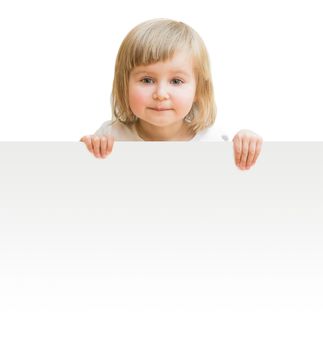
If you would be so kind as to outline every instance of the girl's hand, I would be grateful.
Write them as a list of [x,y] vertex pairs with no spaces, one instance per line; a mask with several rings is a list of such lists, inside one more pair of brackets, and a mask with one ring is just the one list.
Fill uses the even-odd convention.
[[233,137],[234,154],[235,162],[237,166],[242,170],[246,170],[250,169],[250,167],[254,165],[260,153],[263,141],[263,139],[258,135],[249,130],[241,130]]
[[86,135],[88,136],[83,136],[80,140],[80,141],[85,143],[87,148],[95,157],[100,158],[104,158],[109,155],[112,151],[114,142],[114,137],[111,135],[100,137],[92,135]]

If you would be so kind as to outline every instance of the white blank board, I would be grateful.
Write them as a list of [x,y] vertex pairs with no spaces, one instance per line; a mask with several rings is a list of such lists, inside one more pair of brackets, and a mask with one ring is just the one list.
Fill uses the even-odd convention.
[[116,142],[113,153],[104,160],[94,158],[81,143],[29,142],[0,142],[0,349],[7,349],[200,349],[322,349],[323,277],[323,180],[323,142],[264,143],[262,153],[255,167],[248,171],[241,171],[234,164],[232,143],[138,142]]

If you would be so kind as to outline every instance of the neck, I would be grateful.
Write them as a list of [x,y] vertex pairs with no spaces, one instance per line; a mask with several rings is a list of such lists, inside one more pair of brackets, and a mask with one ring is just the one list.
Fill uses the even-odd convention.
[[138,119],[135,125],[138,134],[143,140],[148,141],[174,141],[189,140],[193,138],[194,134],[185,124],[183,120],[180,121],[168,126],[162,127],[156,126],[148,123],[142,120]]

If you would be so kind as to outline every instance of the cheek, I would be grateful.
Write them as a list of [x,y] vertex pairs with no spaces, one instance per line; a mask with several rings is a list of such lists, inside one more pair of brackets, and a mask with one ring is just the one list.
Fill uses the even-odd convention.
[[136,89],[130,88],[129,91],[129,100],[130,108],[133,109],[137,109],[145,105],[147,105],[147,102],[149,98],[147,91],[145,91],[141,89]]
[[176,99],[177,105],[184,109],[190,109],[194,101],[195,95],[195,89],[193,88],[189,88],[191,89],[186,89],[181,91],[177,94]]

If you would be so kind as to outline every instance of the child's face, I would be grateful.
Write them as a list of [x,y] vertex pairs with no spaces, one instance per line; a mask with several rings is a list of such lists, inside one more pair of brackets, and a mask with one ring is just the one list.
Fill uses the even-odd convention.
[[145,66],[137,66],[131,71],[129,81],[129,101],[130,107],[135,116],[147,122],[156,126],[166,126],[182,120],[190,111],[195,98],[196,84],[193,67],[193,61],[191,57],[184,52],[177,52],[170,60]]

